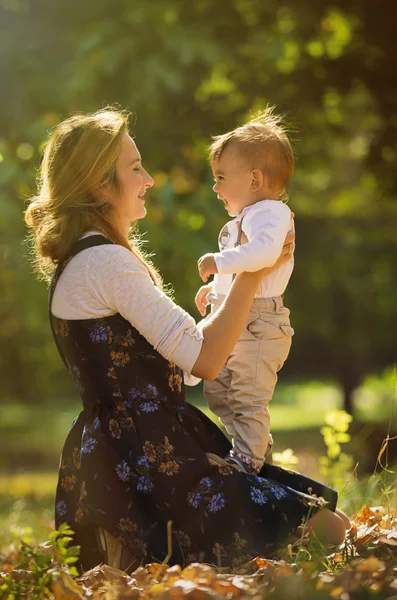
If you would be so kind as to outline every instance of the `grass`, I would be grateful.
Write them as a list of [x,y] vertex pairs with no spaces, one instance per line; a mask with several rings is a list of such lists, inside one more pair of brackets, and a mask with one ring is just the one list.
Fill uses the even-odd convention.
[[57,471],[51,472],[30,472],[11,475],[0,475],[0,548],[23,539],[28,542],[40,542],[47,538],[48,534],[54,527],[54,498],[57,481]]
[[[50,531],[54,529],[54,523],[53,510],[54,501],[53,496],[55,487],[53,487],[51,493],[45,496],[35,496],[17,497],[10,495],[2,496],[0,502],[0,552],[11,544],[17,543],[22,539],[29,543],[40,543],[46,539]],[[55,485],[56,479],[55,472],[52,476]],[[30,474],[26,477],[29,481]]]

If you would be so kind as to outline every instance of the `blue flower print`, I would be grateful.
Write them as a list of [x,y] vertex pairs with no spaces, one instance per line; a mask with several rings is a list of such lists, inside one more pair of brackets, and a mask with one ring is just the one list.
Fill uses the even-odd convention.
[[223,493],[219,493],[212,496],[208,505],[208,508],[209,512],[217,512],[222,509],[225,505],[225,500],[224,495]]
[[152,396],[157,397],[159,396],[159,392],[157,388],[152,384],[148,384],[146,387],[146,389]]
[[257,504],[263,505],[267,503],[268,499],[264,493],[264,492],[259,489],[252,487],[250,487],[250,496],[253,501]]
[[[176,405],[176,409],[177,417],[180,423],[183,424],[183,414],[184,406],[179,405],[181,406]],[[166,399],[168,398],[164,398],[164,401],[168,400]]]
[[272,494],[275,498],[279,500],[288,496],[287,492],[284,489],[278,486],[276,487],[271,487],[270,490]]
[[141,403],[139,408],[144,412],[147,413],[155,412],[159,408],[158,404],[152,401],[148,400]]
[[265,482],[265,479],[259,476],[255,476],[254,479],[255,483],[262,484]]
[[130,468],[126,462],[127,461],[123,461],[117,465],[116,467],[116,471],[118,478],[124,482],[126,482],[129,480],[131,472]]
[[190,492],[187,497],[187,500],[190,505],[194,508],[197,508],[201,502],[202,496],[200,493],[196,492]]
[[90,333],[90,337],[91,341],[95,343],[99,343],[102,341],[107,341],[108,337],[108,334],[106,325],[100,325],[94,328],[94,330]]
[[99,418],[100,417],[96,417],[94,421],[92,426],[92,430],[95,432],[99,431],[101,427],[101,422]]
[[136,462],[137,466],[141,466],[149,468],[149,463],[146,457],[144,456],[138,456],[136,460]]
[[59,501],[56,505],[56,512],[57,516],[62,517],[66,516],[67,512],[67,506],[65,501]]
[[152,491],[153,487],[154,487],[152,482],[147,477],[141,476],[137,478],[137,490],[142,492],[148,494]]
[[133,404],[133,401],[137,399],[146,399],[147,396],[141,392],[141,390],[135,388],[131,388],[128,392],[128,399],[125,403],[128,408],[131,408]]
[[89,439],[85,440],[81,448],[81,453],[84,454],[88,454],[93,452],[98,441],[93,438],[87,438]]
[[212,480],[209,477],[205,477],[201,479],[199,483],[207,488],[211,488],[213,484]]

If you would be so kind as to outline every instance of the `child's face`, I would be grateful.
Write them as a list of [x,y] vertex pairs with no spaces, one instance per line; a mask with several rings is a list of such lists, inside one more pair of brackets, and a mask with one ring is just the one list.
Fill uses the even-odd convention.
[[230,216],[234,217],[240,214],[243,208],[254,203],[255,199],[251,189],[252,179],[252,173],[238,151],[232,147],[227,147],[218,159],[211,164],[215,182],[213,189],[219,199],[223,201],[226,210]]

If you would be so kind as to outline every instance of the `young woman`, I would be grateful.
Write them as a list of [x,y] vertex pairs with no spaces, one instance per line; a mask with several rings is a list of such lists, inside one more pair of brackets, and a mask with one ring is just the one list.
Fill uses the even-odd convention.
[[[131,223],[146,216],[146,192],[154,182],[144,168],[139,151],[128,133],[127,117],[116,110],[103,110],[91,115],[75,116],[61,123],[52,133],[47,144],[42,165],[39,192],[27,208],[26,219],[33,237],[38,270],[48,275],[55,271],[50,288],[50,322],[57,347],[76,383],[84,404],[67,437],[61,459],[56,502],[56,525],[68,521],[82,547],[82,568],[88,568],[103,560],[114,565],[132,569],[143,562],[162,561],[167,553],[167,523],[172,520],[173,562],[216,561],[220,552],[223,566],[268,553],[301,525],[303,519],[324,543],[341,544],[345,534],[344,518],[335,514],[336,492],[302,476],[267,464],[257,477],[240,472],[221,460],[231,450],[227,438],[202,412],[185,402],[182,370],[205,379],[215,378],[243,329],[262,272],[238,274],[223,306],[201,332],[192,318],[161,290],[161,277],[128,236]],[[288,256],[292,240],[287,240],[282,254]]]

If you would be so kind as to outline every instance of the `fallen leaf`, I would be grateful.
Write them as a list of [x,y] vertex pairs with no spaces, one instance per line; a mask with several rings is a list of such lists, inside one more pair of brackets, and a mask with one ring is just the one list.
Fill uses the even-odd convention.
[[122,579],[127,582],[131,582],[131,577],[125,574],[125,572],[107,565],[101,564],[86,572],[77,579],[77,583],[93,589],[93,591],[104,585],[104,583],[108,582],[116,584]]
[[198,563],[192,563],[182,570],[181,575],[183,579],[192,581],[197,583],[204,587],[209,586],[215,581],[217,576],[214,568],[209,565]]
[[370,556],[369,558],[363,559],[357,559],[352,563],[355,567],[356,571],[361,572],[369,573],[369,574],[385,570],[386,566],[385,563],[374,556]]
[[85,598],[84,588],[79,585],[76,582],[72,577],[65,573],[59,573],[57,577],[53,581],[51,585],[51,589],[53,593],[56,600],[80,600]]
[[163,577],[169,568],[169,566],[165,564],[157,563],[150,563],[146,565],[147,572],[158,581],[160,581]]

